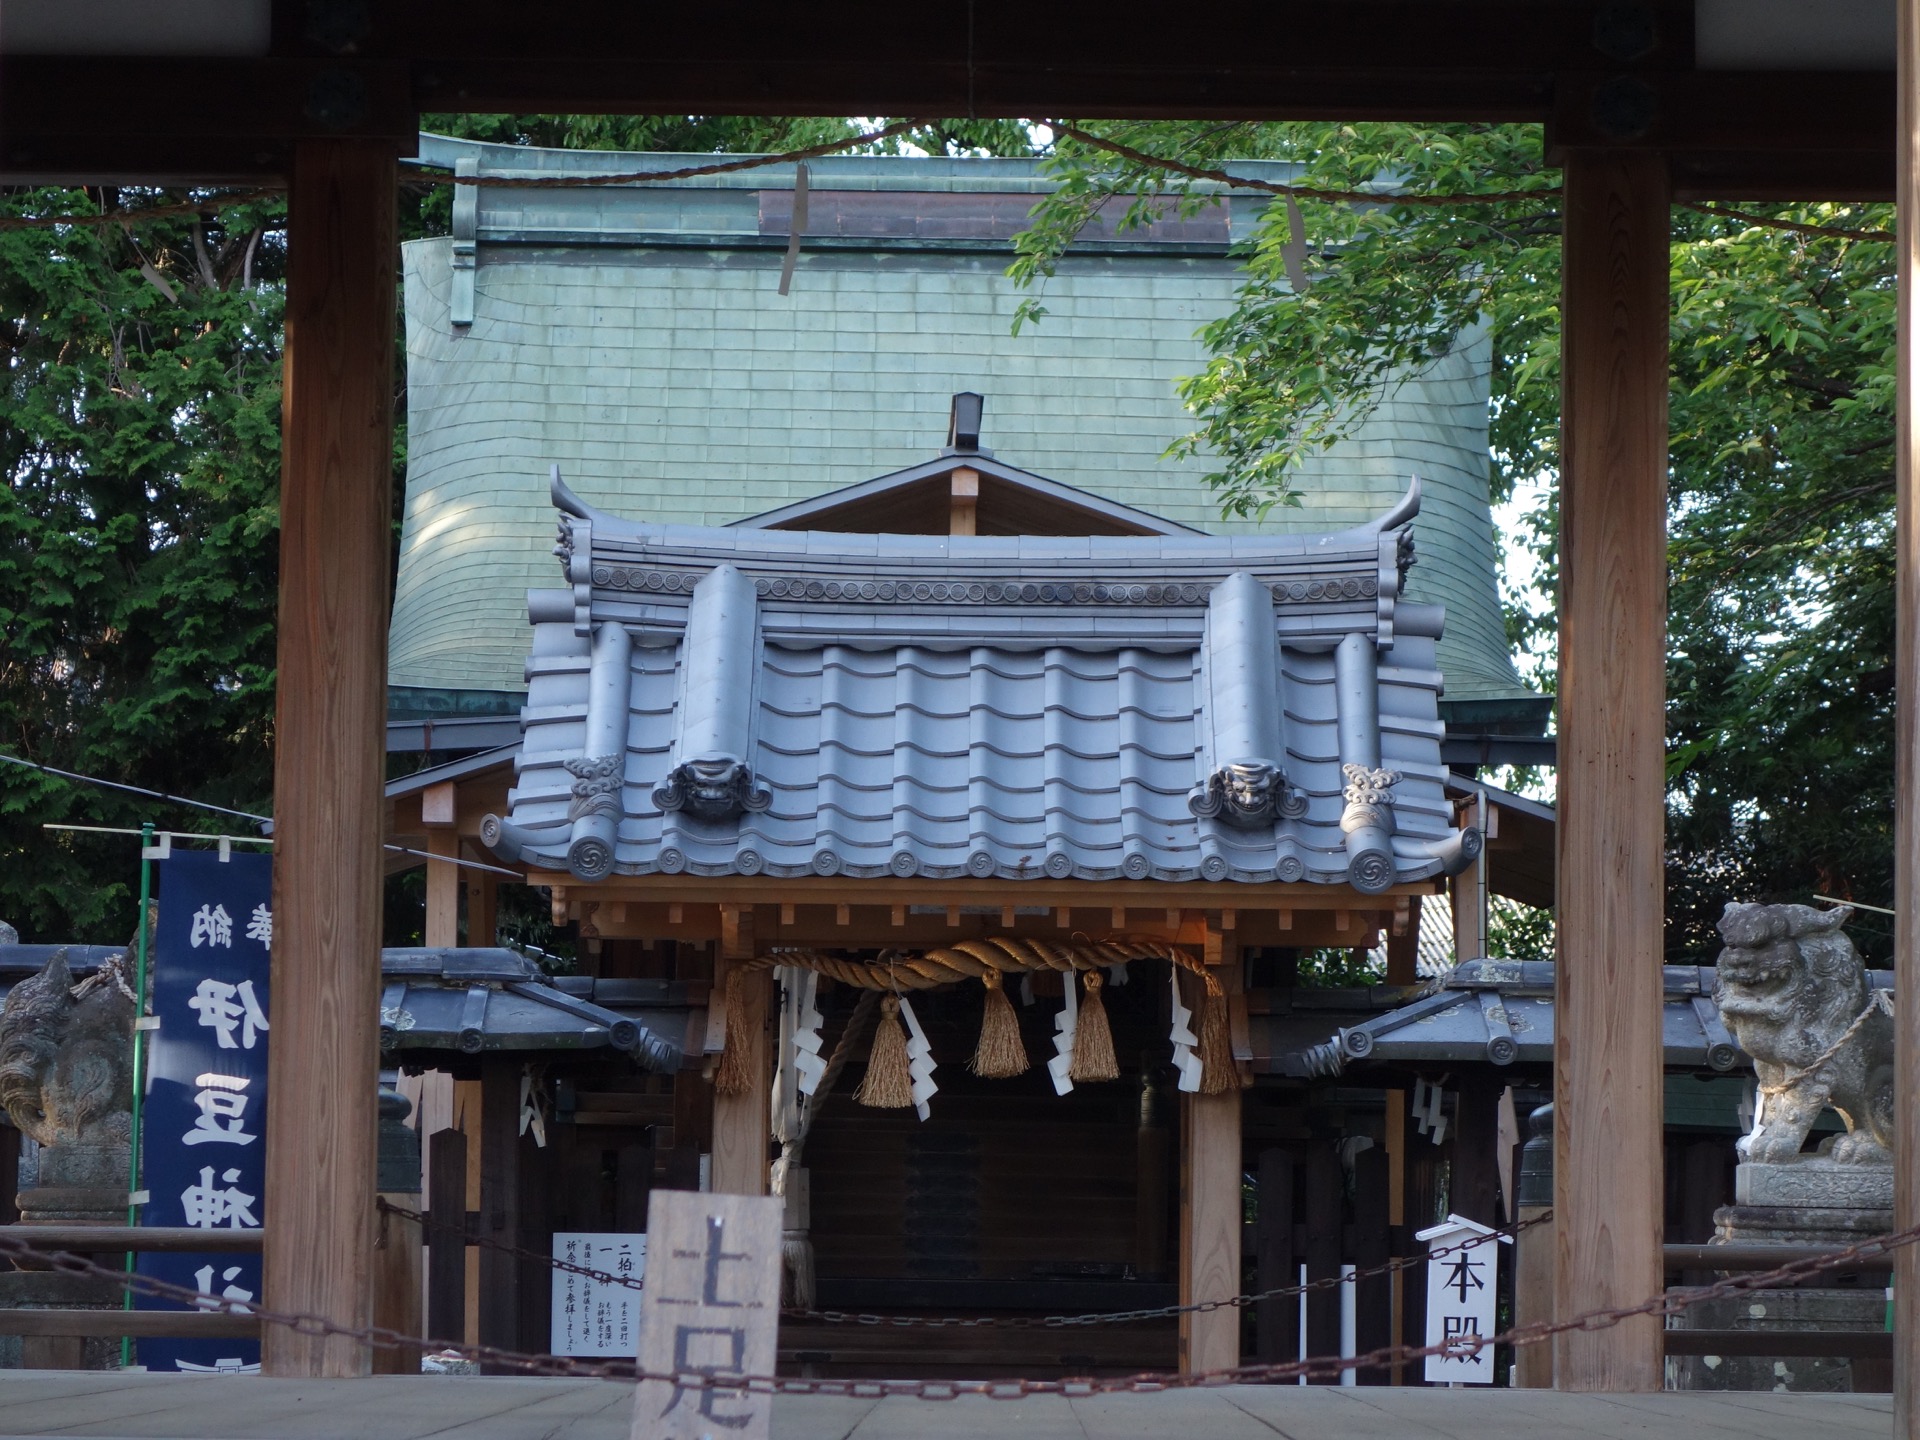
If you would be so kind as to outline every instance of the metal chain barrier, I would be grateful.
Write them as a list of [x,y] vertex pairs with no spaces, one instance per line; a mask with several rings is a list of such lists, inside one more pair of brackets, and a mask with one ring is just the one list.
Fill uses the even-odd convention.
[[[1396,1257],[1377,1266],[1272,1289],[1182,1305],[1064,1315],[952,1317],[855,1312],[827,1309],[788,1307],[781,1310],[784,1318],[875,1327],[950,1329],[1057,1329],[1132,1323],[1229,1308],[1244,1309],[1270,1299],[1295,1298],[1393,1274],[1439,1258],[1509,1238],[1553,1219],[1551,1210],[1508,1227],[1416,1255]],[[462,1241],[609,1285],[644,1290],[644,1280],[594,1269],[498,1240],[468,1235],[462,1227],[433,1225],[429,1215],[379,1198],[379,1210],[422,1226],[423,1232],[449,1234]]]
[[1084,1396],[1115,1393],[1141,1393],[1331,1376],[1348,1369],[1382,1368],[1439,1355],[1470,1356],[1490,1346],[1536,1344],[1562,1333],[1600,1331],[1641,1315],[1668,1317],[1700,1303],[1804,1279],[1862,1261],[1878,1259],[1920,1240],[1920,1225],[1889,1236],[1863,1241],[1829,1255],[1793,1261],[1767,1272],[1734,1276],[1713,1285],[1663,1292],[1636,1305],[1596,1309],[1565,1320],[1540,1322],[1487,1337],[1471,1336],[1423,1347],[1398,1344],[1356,1356],[1329,1356],[1192,1373],[1148,1372],[1128,1376],[1035,1380],[930,1381],[759,1376],[736,1377],[694,1372],[680,1374],[641,1372],[635,1362],[583,1362],[570,1357],[518,1352],[495,1346],[426,1340],[378,1326],[348,1326],[314,1315],[285,1313],[212,1296],[145,1276],[113,1270],[71,1252],[42,1250],[12,1236],[0,1236],[0,1254],[31,1258],[55,1270],[109,1280],[124,1289],[174,1300],[196,1309],[244,1315],[309,1336],[340,1336],[381,1349],[450,1351],[470,1359],[540,1375],[659,1382],[694,1391],[873,1398],[900,1397],[947,1401],[970,1395],[1013,1400],[1032,1395]]

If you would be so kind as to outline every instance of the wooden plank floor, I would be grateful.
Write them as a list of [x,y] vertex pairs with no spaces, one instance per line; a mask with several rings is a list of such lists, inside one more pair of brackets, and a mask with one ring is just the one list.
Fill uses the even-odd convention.
[[[775,1440],[1147,1440],[1176,1434],[1187,1440],[1629,1440],[1809,1440],[1889,1440],[1891,1397],[1766,1394],[1566,1395],[1534,1391],[1459,1391],[1371,1388],[1233,1387],[1159,1394],[940,1403],[784,1397],[774,1401]],[[630,1390],[597,1381],[455,1377],[385,1377],[355,1381],[303,1381],[50,1372],[0,1372],[0,1435],[117,1437],[121,1440],[294,1440],[340,1436],[363,1440],[416,1440],[457,1434],[461,1440],[629,1440]]]

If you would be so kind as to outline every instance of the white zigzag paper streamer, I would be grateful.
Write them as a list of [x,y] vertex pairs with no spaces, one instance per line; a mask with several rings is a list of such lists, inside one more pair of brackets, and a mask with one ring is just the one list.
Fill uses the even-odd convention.
[[1173,1063],[1179,1072],[1178,1089],[1187,1093],[1199,1093],[1202,1081],[1202,1064],[1193,1047],[1197,1045],[1197,1037],[1191,1028],[1192,1013],[1182,1002],[1177,965],[1170,968],[1172,1022],[1170,1035],[1173,1051]]
[[1058,1095],[1065,1095],[1074,1088],[1070,1073],[1077,1023],[1077,975],[1070,971],[1062,975],[1064,998],[1063,1007],[1056,1017],[1056,1056],[1048,1062],[1048,1070]]
[[802,970],[797,992],[793,1029],[794,1065],[799,1093],[804,1096],[813,1096],[827,1065],[821,1056],[823,1017],[817,1007],[817,973]]
[[931,1054],[930,1044],[908,1000],[904,996],[899,999],[900,1014],[909,1031],[908,1056],[913,1100],[919,1117],[923,1122],[930,1117],[929,1098],[939,1090],[932,1077],[936,1066]]

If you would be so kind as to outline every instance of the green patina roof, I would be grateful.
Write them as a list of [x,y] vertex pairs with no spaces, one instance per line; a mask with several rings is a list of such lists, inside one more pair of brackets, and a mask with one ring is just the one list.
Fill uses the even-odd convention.
[[[546,477],[554,463],[583,500],[624,517],[721,525],[929,459],[943,444],[950,395],[972,389],[988,397],[984,441],[1001,461],[1207,531],[1329,532],[1363,522],[1392,507],[1416,472],[1427,485],[1408,599],[1447,606],[1440,658],[1450,702],[1528,697],[1510,662],[1495,588],[1495,551],[1487,502],[1487,348],[1477,337],[1394,391],[1361,435],[1318,458],[1298,479],[1304,504],[1260,524],[1221,521],[1200,462],[1170,462],[1162,452],[1190,426],[1172,382],[1205,364],[1194,330],[1229,307],[1237,273],[1225,243],[1259,208],[1237,197],[1216,217],[1166,235],[1105,235],[1045,283],[1046,320],[1014,337],[1010,324],[1021,293],[1005,278],[1006,232],[1044,181],[1031,161],[842,157],[812,162],[812,222],[789,296],[776,293],[793,178],[790,165],[642,189],[480,190],[473,323],[452,325],[453,239],[428,239],[405,246],[409,451],[405,523],[392,627],[391,680],[394,686],[493,691],[522,689],[527,640],[525,590],[559,584]],[[478,158],[482,172],[674,168],[703,158],[525,150],[422,137],[424,159]],[[864,233],[888,207],[910,219],[887,238]]]

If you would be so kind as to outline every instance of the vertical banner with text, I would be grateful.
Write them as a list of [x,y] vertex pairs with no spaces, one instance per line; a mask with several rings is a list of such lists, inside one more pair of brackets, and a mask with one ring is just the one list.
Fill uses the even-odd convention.
[[[142,1150],[142,1187],[149,1196],[141,1215],[143,1225],[255,1230],[263,1226],[271,916],[271,858],[267,855],[177,851],[159,863],[159,908],[151,987],[155,1028],[149,1040]],[[230,1300],[253,1301],[260,1293],[261,1260],[257,1254],[141,1254],[140,1273]],[[139,1357],[148,1370],[242,1372],[259,1370],[259,1344],[253,1340],[139,1340]],[[140,1308],[183,1309],[176,1302],[140,1297]]]

